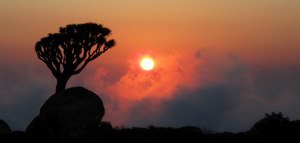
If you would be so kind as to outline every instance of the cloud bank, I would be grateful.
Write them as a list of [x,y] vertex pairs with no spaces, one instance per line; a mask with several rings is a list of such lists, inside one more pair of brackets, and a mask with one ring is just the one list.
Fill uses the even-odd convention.
[[[297,67],[273,69],[272,66],[259,68],[250,66],[237,56],[233,54],[218,52],[194,50],[195,51],[183,51],[170,53],[162,55],[154,55],[157,65],[153,71],[147,72],[141,70],[136,62],[138,58],[128,62],[128,70],[112,83],[106,84],[105,77],[113,76],[113,72],[103,68],[96,72],[93,77],[99,77],[98,82],[90,79],[86,86],[91,88],[101,96],[105,100],[107,112],[105,119],[112,122],[114,125],[137,126],[146,126],[150,125],[165,126],[178,126],[193,125],[211,129],[217,131],[240,131],[249,129],[255,122],[264,117],[264,113],[269,112],[278,112],[280,111],[294,119],[300,117],[296,107],[300,101],[300,97],[296,96],[300,93],[298,71]],[[83,79],[87,76],[83,74]]]
[[[154,70],[150,72],[142,71],[138,65],[139,57],[129,59],[125,68],[117,67],[113,65],[97,64],[90,64],[81,75],[73,77],[68,86],[83,86],[93,91],[103,99],[106,110],[105,120],[110,121],[117,126],[123,125],[128,126],[147,126],[151,125],[160,126],[173,126],[177,127],[181,126],[190,125],[206,128],[216,131],[243,131],[248,129],[259,119],[264,117],[264,113],[281,111],[292,119],[300,119],[300,112],[297,107],[300,103],[300,84],[299,67],[275,66],[271,65],[267,67],[256,67],[248,65],[240,58],[236,55],[229,53],[225,53],[213,51],[190,50],[188,51],[179,51],[161,54],[152,55],[157,64]],[[37,114],[44,101],[53,93],[55,85],[55,81],[48,69],[41,63],[37,64],[15,63],[7,63],[1,61],[0,66],[3,67],[0,73],[0,118],[4,119],[14,129],[24,130],[29,123]]]

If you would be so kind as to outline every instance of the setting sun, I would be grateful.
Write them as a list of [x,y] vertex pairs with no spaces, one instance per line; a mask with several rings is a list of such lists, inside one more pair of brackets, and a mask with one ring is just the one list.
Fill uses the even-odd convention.
[[241,143],[254,142],[281,142],[294,139],[300,143],[300,15],[300,0],[150,0],[92,0],[88,1],[78,0],[69,1],[55,0],[0,0],[0,143],[19,141],[25,142],[47,142],[121,142],[157,142],[163,140],[174,143],[191,142],[216,142],[220,143],[231,142]]
[[145,57],[141,60],[140,65],[143,70],[149,71],[153,69],[155,65],[155,64],[152,58],[148,57]]

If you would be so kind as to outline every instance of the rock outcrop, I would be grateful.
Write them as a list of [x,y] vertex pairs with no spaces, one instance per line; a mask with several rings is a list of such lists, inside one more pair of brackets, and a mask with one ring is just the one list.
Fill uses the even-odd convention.
[[97,128],[100,123],[105,112],[103,104],[101,99],[94,93],[84,88],[80,87],[73,87],[75,88],[70,88],[56,94],[50,97],[41,108],[40,113],[30,124],[27,128],[26,132],[30,137],[35,138],[41,139],[45,142],[80,142],[86,139]]
[[12,132],[8,124],[4,121],[0,119],[0,135],[9,134],[13,133]]

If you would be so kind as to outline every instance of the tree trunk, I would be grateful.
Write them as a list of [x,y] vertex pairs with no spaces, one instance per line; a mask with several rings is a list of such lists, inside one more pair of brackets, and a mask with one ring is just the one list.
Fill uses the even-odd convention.
[[61,92],[61,91],[65,90],[67,82],[69,78],[67,78],[61,77],[63,78],[57,78],[56,93]]

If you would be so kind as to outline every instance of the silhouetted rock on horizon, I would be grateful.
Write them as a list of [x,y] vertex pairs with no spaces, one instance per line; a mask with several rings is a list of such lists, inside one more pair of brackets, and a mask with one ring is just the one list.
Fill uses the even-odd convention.
[[250,131],[252,133],[257,134],[270,136],[273,135],[279,135],[287,133],[288,129],[289,129],[288,127],[290,123],[290,121],[288,117],[284,117],[284,115],[283,114],[279,112],[280,113],[274,113],[274,112],[271,114],[266,114],[266,117],[260,120],[256,123],[255,123],[253,127]]
[[58,93],[51,96],[45,103],[42,107],[39,114],[30,124],[27,128],[26,131],[27,134],[32,137],[39,137],[39,138],[49,142],[60,142],[64,141],[73,142],[78,142],[93,132],[97,128],[101,121],[104,115],[105,111],[102,101],[96,94],[84,88],[80,87],[73,87],[75,88],[70,88]]
[[9,126],[6,122],[0,119],[0,135],[7,134],[13,133],[12,132],[12,131]]

